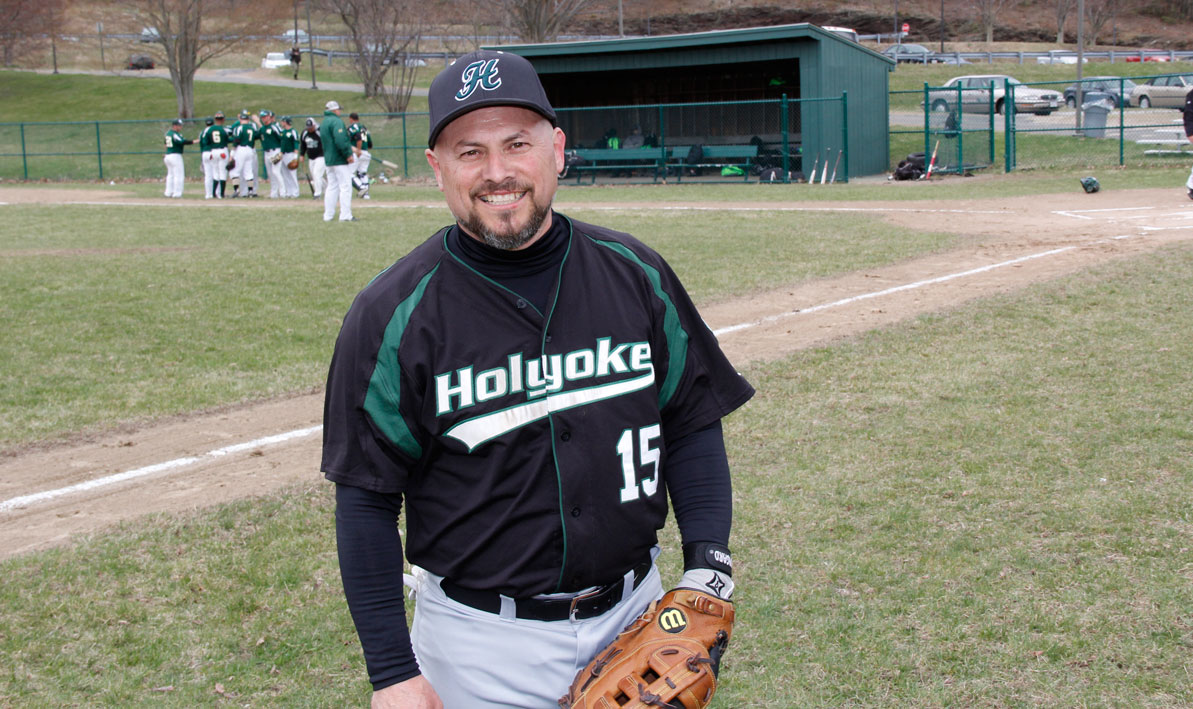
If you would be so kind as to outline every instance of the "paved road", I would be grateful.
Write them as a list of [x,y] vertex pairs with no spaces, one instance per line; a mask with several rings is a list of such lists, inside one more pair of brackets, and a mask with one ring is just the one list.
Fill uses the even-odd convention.
[[[294,88],[311,88],[309,69],[296,80],[279,77],[272,70],[250,69],[201,69],[196,72],[195,81],[200,82],[235,83]],[[60,68],[58,73],[147,78],[169,79],[168,69],[110,71]],[[363,93],[363,85],[358,83],[330,82],[319,81],[316,68],[316,82],[318,90],[356,92]],[[426,96],[429,89],[415,87],[412,95]],[[36,69],[36,73],[50,74],[50,69]]]

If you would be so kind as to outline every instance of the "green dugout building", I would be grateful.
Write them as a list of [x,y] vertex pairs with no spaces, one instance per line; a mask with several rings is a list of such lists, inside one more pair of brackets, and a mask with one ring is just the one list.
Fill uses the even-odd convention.
[[841,162],[838,178],[884,173],[888,167],[889,73],[894,70],[895,61],[818,26],[801,24],[636,38],[487,47],[523,55],[534,65],[559,116],[570,147],[604,147],[612,131],[623,145],[637,132],[661,146],[757,144],[773,164],[786,155],[789,170],[809,173],[814,162]]

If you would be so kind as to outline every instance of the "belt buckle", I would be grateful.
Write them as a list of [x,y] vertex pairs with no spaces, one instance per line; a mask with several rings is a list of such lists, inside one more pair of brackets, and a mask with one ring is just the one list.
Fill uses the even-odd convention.
[[577,621],[576,615],[578,611],[578,604],[582,601],[599,596],[603,592],[603,587],[598,587],[589,592],[575,596],[570,600],[569,612],[568,616],[570,621]]

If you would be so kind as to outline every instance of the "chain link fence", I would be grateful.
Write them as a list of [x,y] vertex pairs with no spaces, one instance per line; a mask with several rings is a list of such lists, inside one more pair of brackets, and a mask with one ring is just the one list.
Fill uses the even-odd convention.
[[[592,181],[629,178],[684,181],[750,181],[766,175],[775,181],[796,181],[811,170],[811,164],[836,166],[838,181],[848,181],[849,145],[845,95],[834,98],[567,108],[557,110],[571,152],[587,152],[587,164],[571,175]],[[112,180],[163,179],[163,137],[171,123],[170,119],[110,121],[0,123],[0,179],[37,180]],[[397,178],[416,179],[434,177],[424,156],[430,116],[426,112],[398,114],[360,114],[372,137],[374,165],[392,164],[381,168]],[[191,145],[183,153],[190,178],[201,176],[197,146]],[[186,121],[181,133],[195,140],[204,127],[204,118]],[[294,115],[291,124],[301,134],[307,115]],[[656,149],[654,153],[626,153],[633,146]],[[692,146],[701,146],[702,157],[692,159]]]
[[1186,94],[1193,86],[1193,72],[1135,77],[1086,77],[1081,80],[1022,83],[1006,78],[961,77],[940,88],[926,85],[922,91],[891,92],[891,166],[908,154],[922,151],[929,154],[939,140],[938,170],[946,172],[966,171],[986,166],[1007,172],[1026,169],[1090,169],[1113,166],[1146,168],[1166,166],[1193,157],[1193,146],[1185,136],[1182,113]]
[[[1186,94],[1193,86],[1193,74],[1163,74],[1129,79],[1120,77],[1085,78],[1080,87],[1074,82],[1053,82],[1011,85],[1007,89],[1015,97],[1007,119],[1014,149],[1007,152],[1006,169],[1090,168],[1110,166],[1151,167],[1172,164],[1173,160],[1193,156],[1183,126],[1182,113]],[[1022,111],[1025,104],[1034,103],[1042,92],[1062,97],[1058,109],[1049,112]]]

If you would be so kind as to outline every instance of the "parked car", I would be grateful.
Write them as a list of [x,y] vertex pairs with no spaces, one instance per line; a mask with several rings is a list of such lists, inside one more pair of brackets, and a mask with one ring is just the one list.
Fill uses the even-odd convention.
[[1170,60],[1169,56],[1165,55],[1145,55],[1142,59],[1138,55],[1134,56],[1128,56],[1123,60],[1127,62],[1169,62]]
[[[1069,50],[1063,50],[1057,49],[1055,50],[1049,50],[1045,55],[1037,57],[1037,64],[1077,64],[1077,54]],[[1082,63],[1088,63],[1088,58],[1082,57]]]
[[288,54],[280,52],[269,52],[262,60],[261,64],[262,68],[271,69],[282,67],[287,67],[291,64]]
[[934,111],[954,111],[958,95],[957,87],[961,87],[961,108],[962,112],[984,113],[988,111],[992,101],[995,112],[1002,114],[1005,108],[1005,87],[1007,83],[1014,85],[1015,111],[1020,112],[1030,112],[1039,115],[1048,115],[1058,109],[1063,99],[1059,92],[1051,89],[1039,89],[1030,87],[1008,75],[969,75],[950,79],[943,88],[929,93],[930,108]]
[[951,65],[967,65],[973,63],[956,53],[950,54],[935,54],[935,61],[939,63]]
[[155,63],[151,56],[140,54],[134,54],[129,57],[127,64],[127,68],[131,70],[147,70],[155,68]]
[[1158,107],[1164,107],[1183,108],[1186,95],[1193,86],[1193,74],[1177,74],[1153,77],[1144,83],[1135,86],[1131,93],[1130,102],[1141,108]]
[[301,29],[290,29],[277,36],[278,39],[284,40],[293,44],[300,44],[307,43],[308,39],[308,35],[306,31]]
[[160,34],[156,27],[143,27],[140,33],[139,40],[144,43],[149,43],[159,41],[160,37]]
[[882,54],[894,60],[898,63],[938,63],[942,61],[936,57],[932,51],[920,44],[894,44],[882,50]]
[[[1132,80],[1111,76],[1096,76],[1082,79],[1082,90],[1083,94],[1095,91],[1108,93],[1112,95],[1118,107],[1123,108],[1131,105],[1131,94],[1136,85]],[[1066,104],[1070,107],[1076,107],[1076,94],[1077,84],[1075,83],[1064,89],[1063,93]]]

